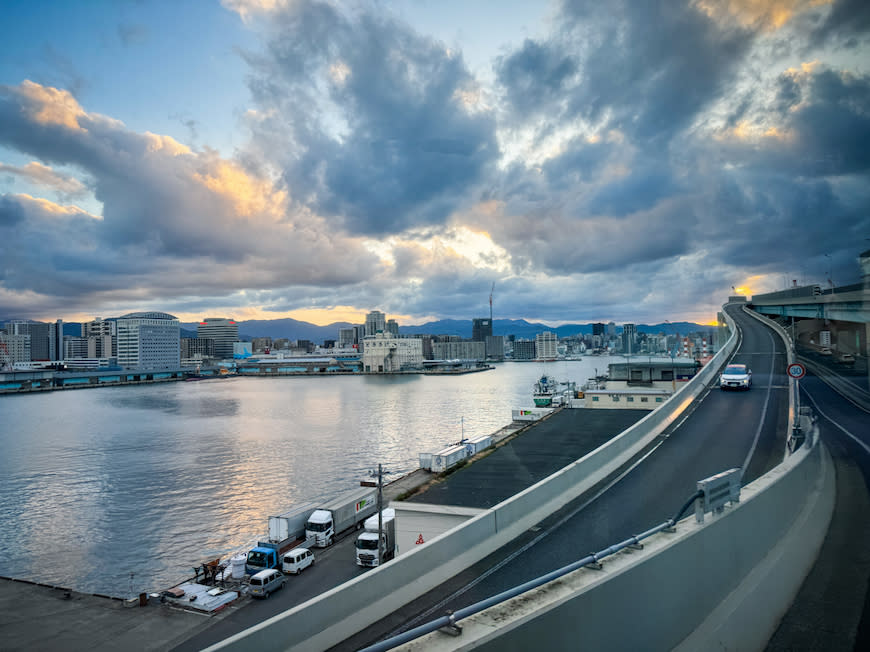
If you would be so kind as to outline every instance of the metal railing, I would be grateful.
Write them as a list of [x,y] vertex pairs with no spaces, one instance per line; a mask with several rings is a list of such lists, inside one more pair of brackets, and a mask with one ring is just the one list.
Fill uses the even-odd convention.
[[643,532],[542,576],[424,624],[364,648],[361,652],[384,652],[438,630],[446,628],[453,633],[461,633],[461,628],[457,622],[532,590],[584,567],[596,568],[600,569],[600,561],[627,548],[640,548],[643,540],[662,531],[673,531],[676,524],[696,501],[704,497],[704,491],[699,488],[682,506],[673,517]]

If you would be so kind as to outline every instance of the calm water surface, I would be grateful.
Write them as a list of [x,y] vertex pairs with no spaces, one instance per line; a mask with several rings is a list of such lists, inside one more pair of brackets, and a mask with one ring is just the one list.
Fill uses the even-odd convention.
[[597,371],[605,372],[610,358],[590,357],[580,361],[500,364],[495,370],[455,377],[440,376],[281,378],[239,378],[67,391],[0,397],[0,575],[37,580],[86,591],[125,596],[166,588],[189,576],[194,565],[250,547],[267,528],[268,517],[307,501],[320,501],[352,488],[380,462],[395,476],[418,468],[418,455],[461,439],[463,430],[467,437],[489,434],[511,421],[511,409],[531,406],[532,383],[543,373],[580,384]]

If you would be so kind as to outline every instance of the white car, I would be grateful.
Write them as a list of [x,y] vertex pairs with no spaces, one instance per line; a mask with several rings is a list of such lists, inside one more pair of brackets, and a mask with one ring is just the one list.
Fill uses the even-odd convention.
[[285,574],[298,574],[306,568],[314,564],[315,560],[313,553],[309,549],[303,548],[295,548],[284,555],[282,562],[282,569]]
[[751,388],[752,373],[746,364],[728,364],[720,376],[720,388],[724,390],[727,389],[742,389],[747,390]]

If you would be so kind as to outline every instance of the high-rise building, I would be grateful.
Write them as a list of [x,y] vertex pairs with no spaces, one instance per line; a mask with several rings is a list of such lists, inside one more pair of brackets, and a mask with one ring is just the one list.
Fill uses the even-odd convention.
[[592,323],[592,336],[600,336],[602,339],[605,334],[605,323]]
[[70,360],[98,357],[89,355],[88,338],[84,337],[69,336],[65,336],[63,343],[63,360]]
[[399,325],[395,319],[389,319],[386,323],[386,332],[387,332],[395,337],[399,337]]
[[57,352],[57,323],[32,322],[24,320],[13,320],[6,323],[6,332],[11,335],[30,335],[30,361],[53,361],[58,359]]
[[556,334],[552,332],[537,333],[535,343],[537,359],[555,359],[557,356],[557,346],[558,340]]
[[532,360],[536,358],[536,342],[532,340],[515,340],[513,343],[513,358],[516,360]]
[[213,339],[207,338],[180,338],[180,355],[182,359],[194,359],[215,358],[215,344]]
[[373,336],[379,332],[386,332],[386,321],[385,314],[379,311],[375,310],[367,314],[365,324],[365,337],[369,337]]
[[623,351],[627,353],[638,353],[638,348],[636,347],[637,335],[636,325],[632,323],[626,323],[623,327],[622,339]]
[[82,323],[81,328],[82,337],[87,339],[88,343],[88,352],[87,357],[95,358],[112,357],[117,355],[117,329],[116,320],[109,319],[96,318],[89,322]]
[[472,322],[472,341],[485,342],[486,338],[493,335],[492,320],[488,318],[474,318]]
[[354,338],[354,328],[343,328],[339,329],[338,344],[339,348],[349,348],[357,343]]
[[441,360],[484,360],[486,356],[486,347],[484,342],[466,341],[443,341],[433,343],[433,353],[434,359]]
[[180,365],[180,322],[176,317],[162,312],[138,312],[127,314],[117,319],[117,342],[118,364],[126,368],[149,369],[177,369]]
[[10,366],[16,363],[27,362],[31,361],[30,346],[30,334],[18,335],[0,331],[0,370],[4,369],[8,364]]
[[208,338],[214,340],[215,356],[221,359],[229,359],[233,358],[233,344],[238,341],[238,323],[231,319],[221,318],[207,318],[197,324],[197,337],[205,339]]
[[486,350],[486,358],[492,360],[503,360],[505,356],[504,351],[504,336],[498,336],[488,335],[485,340]]

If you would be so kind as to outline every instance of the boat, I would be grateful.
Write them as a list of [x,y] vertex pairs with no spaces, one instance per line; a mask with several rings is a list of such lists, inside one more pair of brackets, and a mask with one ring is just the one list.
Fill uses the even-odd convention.
[[536,407],[549,407],[552,403],[553,397],[556,393],[558,389],[558,384],[551,376],[543,375],[539,380],[535,382],[533,389],[533,399]]

